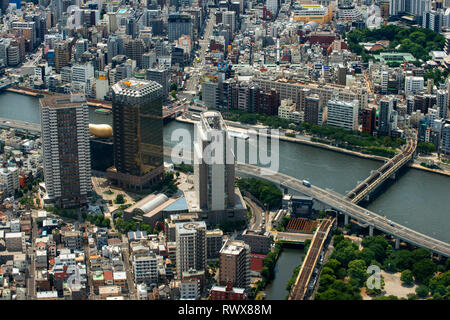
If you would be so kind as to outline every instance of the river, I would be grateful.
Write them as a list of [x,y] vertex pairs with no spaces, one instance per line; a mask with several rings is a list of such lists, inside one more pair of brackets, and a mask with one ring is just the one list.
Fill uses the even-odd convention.
[[[446,242],[450,242],[450,181],[449,177],[409,168],[398,180],[368,205],[369,209],[408,227]],[[279,148],[279,171],[297,178],[310,180],[314,184],[323,188],[329,188],[339,193],[344,194],[369,175],[370,171],[379,167],[381,162],[354,157],[347,155],[305,145],[280,141]],[[0,117],[31,122],[39,123],[39,104],[37,99],[12,93],[2,93],[0,97]],[[193,137],[193,125],[173,121],[164,126],[164,145],[174,147],[179,141],[172,141],[172,133],[177,129],[183,129]],[[96,113],[92,107],[90,113],[90,122],[95,123],[111,123],[113,116]],[[280,259],[288,259],[294,268],[299,262],[299,251],[292,262],[289,254],[282,253]],[[192,139],[183,143],[188,146],[192,146]],[[280,279],[285,276],[284,271],[280,273]],[[291,276],[292,270],[288,272],[287,279]],[[276,282],[285,280],[279,280],[277,272]],[[284,294],[277,289],[278,295]],[[283,295],[280,299],[285,299]]]
[[274,271],[275,277],[273,281],[267,286],[265,291],[267,300],[284,300],[289,293],[286,289],[287,283],[292,276],[293,271],[297,266],[301,264],[303,259],[304,255],[303,249],[283,248],[283,249],[277,261]]

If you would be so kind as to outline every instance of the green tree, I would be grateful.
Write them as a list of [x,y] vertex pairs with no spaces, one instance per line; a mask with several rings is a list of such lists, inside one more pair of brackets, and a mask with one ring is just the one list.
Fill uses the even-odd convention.
[[428,287],[424,285],[420,285],[420,286],[416,288],[416,293],[419,297],[423,298],[427,297],[429,292],[429,288]]
[[425,142],[419,142],[417,146],[417,148],[420,153],[427,154],[434,152],[436,149],[434,144],[433,143]]
[[407,295],[407,299],[410,300],[417,300],[418,296],[415,294],[411,293]]
[[413,276],[411,270],[405,269],[407,270],[402,271],[400,280],[406,284],[410,285],[413,281]]
[[117,204],[121,204],[125,203],[125,199],[123,195],[122,194],[118,194],[116,197],[116,199],[115,199]]
[[328,274],[334,276],[334,270],[332,268],[328,267],[326,267],[324,266],[322,270],[322,274],[321,272],[322,275]]
[[368,276],[366,264],[364,260],[354,260],[348,263],[348,274],[351,278],[355,280],[358,286],[361,287],[367,279]]
[[324,264],[323,268],[331,268],[334,272],[335,274],[338,271],[341,265],[341,264],[338,260],[334,259],[329,259],[327,263],[325,264]]
[[417,262],[413,265],[412,273],[415,279],[420,282],[424,284],[428,284],[429,281],[434,274],[436,270],[436,265],[429,259],[424,259]]

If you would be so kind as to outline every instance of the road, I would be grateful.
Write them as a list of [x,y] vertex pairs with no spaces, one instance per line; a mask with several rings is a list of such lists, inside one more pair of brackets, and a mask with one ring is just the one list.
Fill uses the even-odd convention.
[[249,205],[250,208],[252,213],[252,217],[251,222],[249,228],[251,230],[261,230],[262,216],[264,214],[264,210],[261,208],[254,202],[249,198],[248,197],[244,197],[245,202]]
[[444,242],[425,235],[389,220],[377,214],[357,205],[346,199],[343,196],[329,190],[322,189],[315,186],[307,187],[303,185],[301,180],[289,176],[284,174],[272,171],[252,165],[241,163],[236,163],[236,173],[240,175],[246,175],[253,176],[265,179],[283,187],[293,190],[312,197],[316,200],[338,211],[347,215],[356,220],[367,224],[371,227],[379,230],[411,244],[427,249],[437,254],[450,257],[450,244]]
[[215,25],[215,17],[214,13],[216,9],[211,7],[209,15],[207,19],[206,26],[204,31],[203,40],[199,39],[199,49],[196,56],[200,57],[200,61],[198,62],[194,58],[193,66],[189,69],[189,73],[190,77],[186,80],[185,85],[185,94],[189,94],[194,95],[191,93],[196,93],[198,84],[199,84],[203,69],[206,64],[205,56],[209,45],[209,40],[212,34],[214,23]]
[[30,239],[31,244],[31,248],[27,248],[30,259],[30,262],[27,283],[27,299],[30,300],[34,300],[36,292],[35,287],[35,241],[37,237],[38,230],[36,220],[35,218],[32,218],[32,224],[31,241]]
[[90,254],[89,245],[87,244],[83,246],[83,248],[85,255],[86,270],[87,276],[87,285],[88,293],[87,291],[88,296],[88,300],[94,300],[97,298],[94,291],[94,288],[92,276],[92,271],[90,268],[90,264],[89,260]]
[[129,298],[132,300],[137,298],[135,292],[136,294],[136,291],[133,277],[132,276],[132,268],[130,265],[129,255],[128,240],[126,235],[122,235],[122,256],[124,263],[125,268],[127,277],[128,290],[129,294]]
[[14,128],[35,132],[41,132],[41,128],[40,124],[31,123],[17,120],[13,120],[5,118],[0,118],[0,127],[10,128]]

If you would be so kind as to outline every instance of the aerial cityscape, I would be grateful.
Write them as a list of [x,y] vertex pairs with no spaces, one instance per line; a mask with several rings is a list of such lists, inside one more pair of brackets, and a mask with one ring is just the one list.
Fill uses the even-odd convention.
[[[450,300],[450,0],[7,0],[0,0],[0,300],[201,300]],[[271,314],[263,304],[251,307],[252,314]],[[178,314],[194,312],[187,304]],[[206,309],[208,318],[215,311]]]

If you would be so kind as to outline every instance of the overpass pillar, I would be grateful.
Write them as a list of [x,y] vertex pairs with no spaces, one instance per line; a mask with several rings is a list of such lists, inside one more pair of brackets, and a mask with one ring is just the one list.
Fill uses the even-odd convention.
[[349,222],[349,216],[348,215],[344,213],[344,225],[347,225]]
[[369,236],[373,236],[374,226],[370,225],[369,226]]
[[400,247],[400,240],[401,239],[397,238],[395,240],[395,249],[399,249]]

